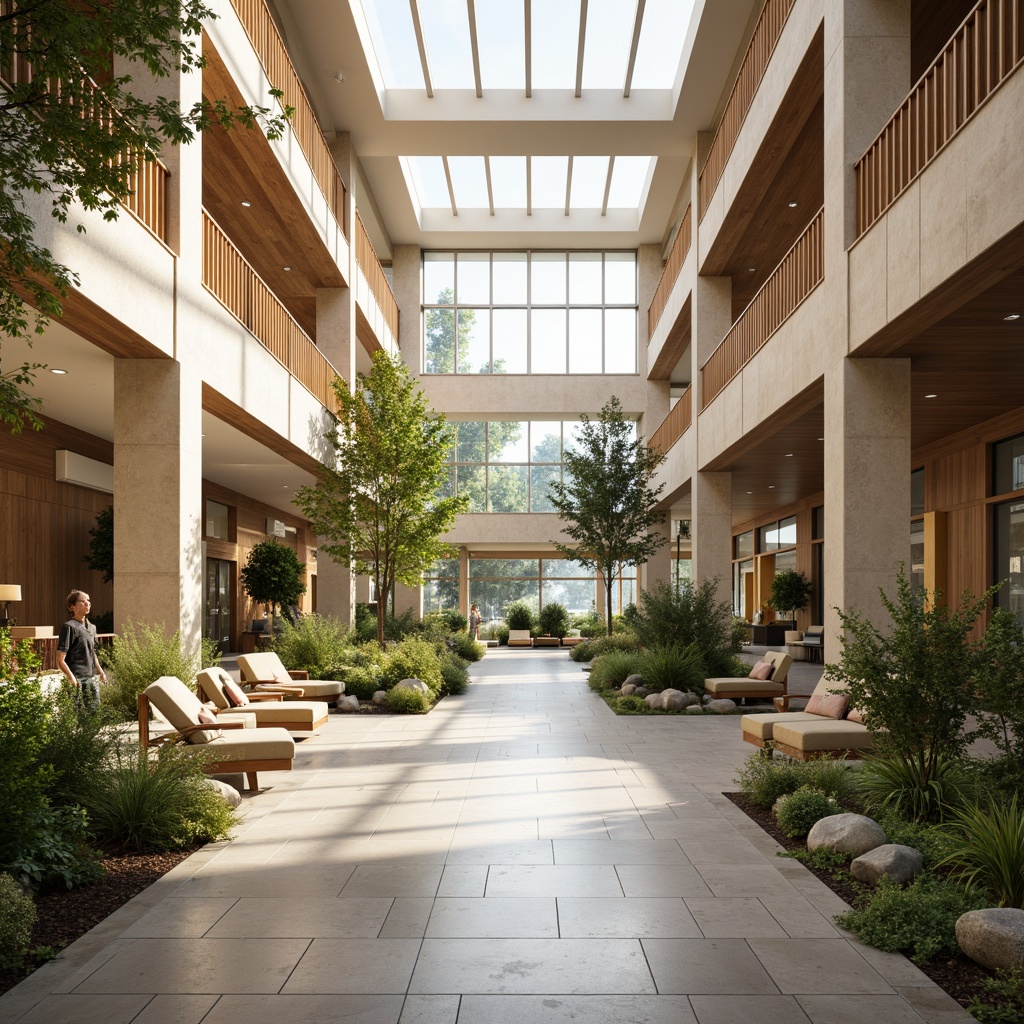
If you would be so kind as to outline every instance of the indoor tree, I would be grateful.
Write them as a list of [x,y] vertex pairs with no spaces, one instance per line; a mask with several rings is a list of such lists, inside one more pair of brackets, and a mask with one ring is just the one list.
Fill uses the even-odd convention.
[[811,584],[802,573],[794,570],[785,570],[776,574],[772,580],[769,600],[772,608],[777,612],[789,612],[791,618],[808,604],[811,593]]
[[[133,66],[142,78],[166,79],[179,71],[190,74],[205,66],[201,43],[203,22],[216,17],[203,0],[105,0],[101,3],[66,0],[36,0],[30,3],[0,4],[0,64],[5,80],[0,120],[0,290],[0,334],[31,342],[62,309],[61,301],[78,281],[77,273],[39,243],[30,200],[42,195],[55,219],[63,223],[83,209],[97,211],[107,220],[117,220],[122,202],[130,196],[138,163],[156,160],[164,143],[184,144],[207,127],[261,124],[270,139],[281,137],[291,108],[274,118],[267,107],[229,107],[225,101],[203,99],[184,109],[176,97],[149,96],[122,67]],[[40,430],[40,400],[28,391],[41,364],[25,362],[13,369],[0,370],[0,420],[17,434],[25,424]]]
[[335,466],[322,469],[318,486],[300,488],[295,502],[310,521],[320,549],[343,565],[354,564],[355,571],[373,576],[377,595],[378,642],[383,648],[385,618],[389,595],[396,581],[415,587],[437,559],[451,556],[451,548],[439,539],[468,506],[468,498],[442,494],[449,472],[449,454],[454,440],[444,417],[432,413],[404,364],[381,352],[376,352],[369,375],[359,374],[353,394],[344,380],[336,378],[333,385],[339,408],[339,425],[326,435],[335,452]]
[[241,583],[246,594],[255,602],[267,606],[272,628],[274,613],[277,605],[288,606],[294,605],[306,590],[305,576],[306,563],[300,561],[294,550],[271,539],[256,544],[250,551],[245,564],[240,573]]
[[609,635],[612,631],[612,586],[623,567],[643,564],[668,540],[653,528],[664,521],[664,514],[655,508],[665,483],[653,487],[653,478],[665,455],[649,447],[624,414],[618,398],[613,396],[603,407],[596,421],[583,414],[573,447],[567,447],[563,455],[564,479],[549,486],[551,505],[562,521],[563,530],[575,543],[552,542],[566,557],[603,574],[606,592],[606,624]]

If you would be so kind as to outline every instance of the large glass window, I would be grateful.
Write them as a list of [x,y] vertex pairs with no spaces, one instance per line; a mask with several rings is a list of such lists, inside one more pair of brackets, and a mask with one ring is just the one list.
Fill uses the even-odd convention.
[[910,580],[913,593],[920,596],[924,593],[925,585],[925,528],[923,519],[910,521]]
[[425,613],[459,609],[459,559],[445,559],[439,561],[425,574],[423,582],[423,605]]
[[996,541],[995,545],[996,565],[995,578],[997,583],[1005,581],[996,594],[996,604],[1012,612],[1020,623],[1024,624],[1024,502],[1008,502],[996,506]]
[[222,540],[229,540],[229,506],[212,500],[206,500],[206,525],[205,536]]
[[994,494],[1002,494],[1024,489],[1024,434],[1000,442],[994,446],[995,477],[994,484]]
[[427,252],[423,257],[424,372],[430,374],[635,374],[637,370],[637,268],[635,252]]
[[924,468],[911,472],[911,516],[924,514],[925,508],[925,491]]

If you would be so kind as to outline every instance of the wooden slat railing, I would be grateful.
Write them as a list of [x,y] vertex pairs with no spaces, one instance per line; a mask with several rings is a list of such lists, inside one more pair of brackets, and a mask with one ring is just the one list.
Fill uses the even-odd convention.
[[204,209],[203,214],[203,284],[325,407],[336,413],[336,400],[331,384],[336,374],[335,370],[279,300]]
[[857,205],[857,232],[858,238],[874,223],[968,121],[978,109],[1024,60],[1024,0],[980,0],[855,166]]
[[313,172],[315,178],[344,235],[348,238],[346,219],[346,190],[313,111],[312,106],[290,59],[287,50],[264,0],[230,0],[273,87],[282,90],[282,103],[295,109],[289,124]]
[[356,219],[356,253],[357,265],[364,275],[391,331],[394,342],[398,344],[399,334],[399,309],[392,290],[362,222],[357,212]]
[[[168,236],[167,187],[169,172],[165,165],[154,156],[129,149],[114,161],[119,166],[134,165],[128,176],[129,194],[122,204],[148,229],[166,245]],[[53,102],[76,105],[83,119],[92,121],[101,127],[115,125],[118,114],[97,90],[96,82],[85,75],[72,90],[59,79],[52,78],[43,85]],[[8,65],[0,67],[0,88],[11,89],[20,85],[31,85],[35,79],[34,68],[24,53],[14,52]],[[0,0],[0,17],[10,18],[17,6],[11,0]]]
[[672,447],[689,427],[692,421],[692,388],[688,386],[667,416],[648,441],[648,446],[666,455]]
[[648,312],[648,339],[652,338],[659,321],[663,313],[675,282],[678,277],[690,247],[692,235],[691,214],[691,205],[688,204]]
[[766,0],[762,10],[717,131],[700,174],[698,185],[699,219],[703,218],[730,156],[748,111],[796,0]]
[[700,408],[704,410],[824,278],[823,207],[817,214],[740,316],[721,343],[701,368],[702,395]]

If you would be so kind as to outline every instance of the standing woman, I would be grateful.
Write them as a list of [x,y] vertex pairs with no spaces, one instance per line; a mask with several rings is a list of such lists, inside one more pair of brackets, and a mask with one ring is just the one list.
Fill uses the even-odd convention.
[[479,631],[482,620],[477,606],[475,603],[471,605],[468,621],[468,627],[469,636],[474,640],[479,640]]
[[95,626],[86,619],[92,605],[89,595],[81,590],[72,590],[65,601],[71,617],[62,626],[57,645],[58,666],[77,691],[78,703],[89,711],[99,707],[99,681],[106,681],[105,673],[97,658],[97,634]]

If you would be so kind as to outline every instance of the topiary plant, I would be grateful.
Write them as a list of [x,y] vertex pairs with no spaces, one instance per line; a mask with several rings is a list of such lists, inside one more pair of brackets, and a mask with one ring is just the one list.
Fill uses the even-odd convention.
[[564,637],[570,628],[568,612],[563,605],[556,602],[549,602],[542,607],[538,618],[540,631],[545,635]]
[[790,618],[806,606],[810,598],[812,588],[810,583],[803,574],[794,570],[786,570],[776,574],[772,580],[769,603],[774,610],[779,613],[788,612]]
[[534,615],[529,605],[523,601],[514,601],[508,605],[505,614],[505,620],[510,630],[531,630],[535,624]]
[[423,713],[430,709],[430,695],[421,691],[404,687],[395,687],[388,691],[386,705],[387,709],[394,713]]
[[840,812],[840,807],[835,801],[820,791],[809,787],[803,787],[782,798],[776,817],[780,828],[790,838],[804,838],[814,825],[823,818]]
[[277,605],[293,606],[306,590],[305,576],[306,564],[300,561],[294,550],[273,540],[257,543],[250,551],[245,565],[240,572],[241,583],[245,592],[255,603],[267,605],[272,619]]

